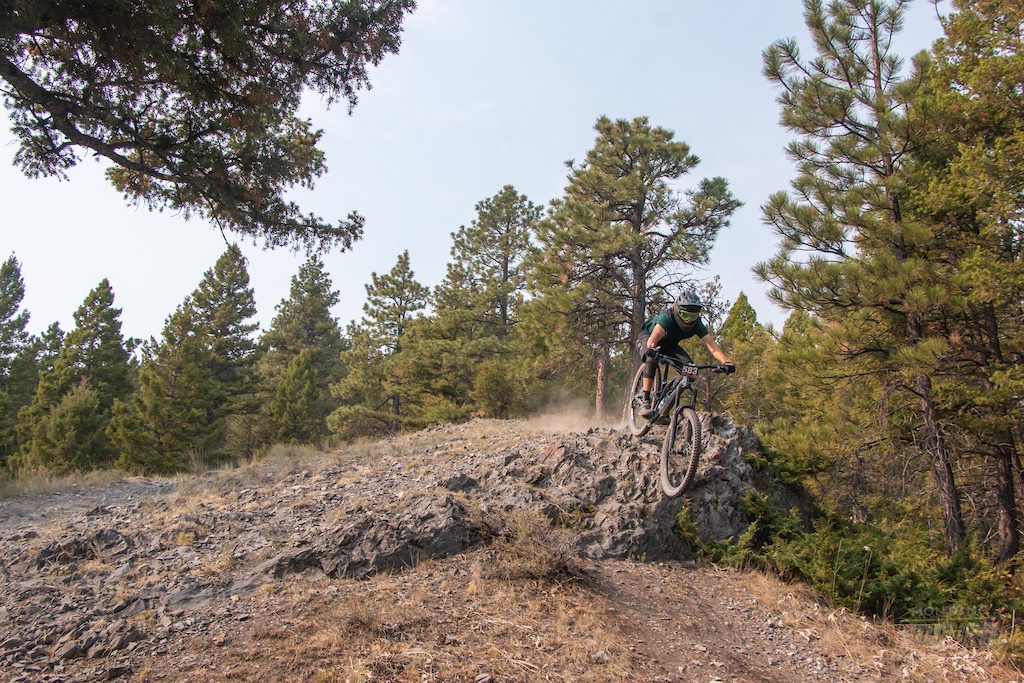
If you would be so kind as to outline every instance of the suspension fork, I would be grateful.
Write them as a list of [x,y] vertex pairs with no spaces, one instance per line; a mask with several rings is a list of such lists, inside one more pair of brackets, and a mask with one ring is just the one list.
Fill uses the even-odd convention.
[[[690,377],[686,377],[676,386],[672,397],[673,413],[678,412],[682,407],[687,406],[695,410],[697,396],[694,378]],[[682,394],[685,390],[689,392],[689,401],[685,405],[682,401]]]

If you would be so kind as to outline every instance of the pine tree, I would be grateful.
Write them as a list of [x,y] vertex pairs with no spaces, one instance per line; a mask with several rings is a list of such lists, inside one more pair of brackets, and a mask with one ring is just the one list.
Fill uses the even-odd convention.
[[225,432],[227,452],[237,456],[251,456],[255,447],[251,436],[258,409],[257,344],[253,335],[258,329],[258,323],[250,322],[256,314],[255,297],[251,287],[245,259],[237,245],[231,245],[206,274],[197,289],[192,293],[189,302],[196,315],[196,324],[206,338],[211,352],[208,370],[216,387],[208,414],[210,426]]
[[[577,333],[590,332],[598,359],[598,396],[605,396],[611,350],[616,345],[628,347],[632,366],[638,365],[634,342],[647,315],[652,289],[677,286],[681,270],[706,261],[717,234],[739,205],[723,178],[703,179],[695,190],[684,193],[671,186],[700,162],[685,143],[674,141],[674,132],[650,125],[646,117],[614,121],[602,116],[595,125],[598,135],[583,164],[567,163],[570,171],[564,197],[552,203],[550,217],[539,224],[538,235],[542,251],[533,279],[541,291],[563,289],[575,294],[568,310],[578,319]],[[625,339],[618,330],[626,329]]]
[[823,321],[827,340],[818,345],[819,367],[832,368],[834,381],[841,377],[870,384],[883,372],[890,391],[903,396],[922,424],[915,437],[931,463],[945,525],[945,537],[950,552],[958,549],[966,536],[948,440],[939,415],[932,378],[936,361],[946,348],[946,339],[931,332],[930,321],[956,304],[942,284],[949,275],[932,259],[930,227],[905,216],[908,154],[920,141],[920,121],[913,103],[920,96],[927,64],[922,56],[913,75],[900,79],[901,60],[889,51],[902,22],[907,1],[837,0],[825,8],[821,0],[805,0],[805,17],[818,53],[812,61],[802,59],[795,40],[778,41],[765,52],[765,75],[781,89],[782,124],[802,137],[790,145],[787,152],[801,170],[792,195],[777,193],[763,208],[765,219],[783,240],[779,255],[757,267],[758,276],[773,285],[772,296],[787,309],[811,311]]
[[[514,350],[517,342],[514,333],[520,321],[520,312],[526,289],[525,259],[542,209],[507,184],[499,193],[476,204],[477,215],[470,227],[462,226],[452,234],[453,244],[445,278],[432,292],[430,298],[431,316],[416,323],[416,331],[403,351],[407,389],[417,385],[417,411],[425,421],[457,422],[466,419],[470,413],[511,416],[524,406],[523,385],[517,378],[523,374],[523,364]],[[481,372],[491,378],[484,382],[489,388],[478,386]],[[506,380],[512,380],[506,387],[496,388]]]
[[[332,284],[321,259],[315,255],[307,261],[292,279],[289,298],[281,301],[270,327],[259,341],[264,353],[259,362],[263,393],[267,408],[272,403],[284,374],[294,358],[304,351],[308,354],[315,375],[318,394],[318,428],[312,432],[318,436],[327,435],[326,418],[336,404],[331,395],[330,386],[337,382],[342,373],[341,352],[347,347],[336,319],[331,313],[331,308],[340,301],[338,292],[332,289]],[[271,433],[279,432],[278,425],[272,425]]]
[[915,416],[901,396],[889,390],[869,359],[847,359],[834,353],[834,341],[829,335],[831,323],[797,310],[789,316],[776,344],[760,357],[759,382],[753,388],[740,380],[739,400],[752,388],[757,393],[740,407],[738,415],[754,413],[760,442],[773,467],[788,479],[796,480],[814,495],[815,504],[827,511],[859,522],[934,518],[933,499],[920,495],[931,475],[927,460],[915,449],[906,447],[906,437],[913,432]]
[[966,451],[988,454],[988,461],[974,466],[994,471],[992,478],[971,490],[971,499],[984,501],[976,510],[998,509],[997,521],[981,520],[998,529],[997,559],[1005,561],[1017,554],[1024,501],[1024,469],[1020,466],[1024,445],[1024,412],[1019,398],[1024,389],[1024,321],[1019,304],[1024,282],[1024,256],[1020,226],[1024,211],[1024,139],[1019,130],[1024,111],[1019,95],[1024,84],[1024,55],[1020,51],[1024,10],[1019,4],[992,0],[961,0],[943,23],[945,36],[936,42],[929,102],[929,145],[916,151],[915,210],[937,226],[932,238],[944,261],[954,264],[947,285],[961,305],[945,322],[951,380],[938,388],[950,422],[957,424]]
[[402,340],[407,326],[416,313],[425,308],[430,290],[416,281],[410,266],[409,251],[405,250],[398,258],[396,264],[389,273],[379,276],[375,273],[371,274],[372,284],[366,286],[367,301],[363,307],[362,327],[370,331],[375,342],[384,353],[391,355],[399,353],[402,347]]
[[315,376],[309,354],[305,349],[293,359],[279,382],[272,409],[273,421],[277,428],[275,438],[280,443],[303,443],[311,441],[320,435],[319,425],[320,421],[318,392],[315,382]]
[[[708,410],[721,410],[725,406],[734,411],[734,416],[741,414],[749,416],[751,411],[756,412],[759,400],[762,365],[765,357],[775,345],[770,332],[757,321],[757,315],[744,293],[740,292],[736,302],[729,307],[727,314],[722,314],[724,322],[708,326],[721,347],[736,366],[736,372],[730,376],[711,376],[705,384],[709,395],[704,404]],[[694,355],[695,348],[690,354],[696,359],[708,353],[701,343],[701,355]],[[715,303],[715,299],[702,297],[702,301]],[[755,420],[746,419],[745,424],[756,424]]]
[[54,322],[38,337],[33,339],[33,349],[32,354],[38,367],[39,372],[49,371],[54,369],[66,336],[65,332],[60,328],[59,323]]
[[0,433],[3,446],[3,462],[19,452],[20,446],[17,429],[21,410],[31,404],[39,385],[40,377],[43,372],[52,371],[65,336],[58,323],[53,323],[43,334],[30,336],[26,345],[11,361],[3,395],[3,412],[5,416]]
[[357,430],[369,430],[372,434],[393,431],[406,423],[415,409],[415,404],[403,406],[403,399],[418,395],[423,388],[410,381],[410,366],[403,359],[403,338],[416,313],[425,309],[430,289],[415,281],[407,249],[399,257],[393,269],[385,275],[372,274],[372,283],[365,286],[368,301],[363,306],[364,314],[360,324],[348,328],[353,347],[344,354],[350,374],[333,387],[334,394],[350,403],[337,409],[330,417],[331,429],[345,436],[358,434]]
[[144,420],[134,405],[118,400],[112,406],[109,422],[106,427],[106,433],[113,443],[119,454],[115,464],[118,469],[135,474],[158,473],[171,473],[181,469],[183,462],[169,460],[161,453],[156,434]]
[[[255,341],[251,338],[258,325],[247,322],[256,312],[245,261],[237,246],[231,246],[205,274],[197,288],[167,320],[160,341],[153,339],[145,347],[139,375],[139,391],[130,404],[118,406],[109,433],[122,452],[117,466],[130,471],[171,472],[224,457],[229,451],[235,455],[251,454],[254,445],[249,438],[249,424],[256,417]],[[233,426],[235,438],[229,438]]]
[[24,460],[28,468],[39,468],[51,474],[63,474],[73,471],[86,471],[106,465],[112,456],[111,444],[105,433],[108,417],[101,403],[99,393],[88,385],[84,379],[60,398],[34,432],[32,440],[28,442]]
[[[114,293],[105,278],[89,295],[74,315],[77,327],[65,336],[52,370],[42,372],[32,403],[20,411],[17,429],[20,446],[19,455],[10,457],[17,469],[25,468],[63,471],[64,467],[88,468],[108,465],[114,454],[112,444],[105,434],[105,424],[115,400],[125,400],[132,390],[129,367],[129,354],[121,333],[120,310],[113,307]],[[78,456],[70,457],[65,453],[52,450],[54,444],[69,443],[54,437],[54,420],[59,418],[63,428],[70,428],[67,422],[77,416],[90,423],[75,433],[95,435],[88,438],[89,449]],[[69,393],[84,382],[89,396],[81,389],[67,411],[54,413]],[[94,413],[102,420],[96,430],[91,426]],[[90,407],[95,398],[95,411]]]
[[739,342],[750,344],[755,336],[761,327],[757,320],[756,312],[750,304],[745,294],[741,291],[736,301],[730,309],[727,317],[721,328],[721,336],[720,345]]
[[198,323],[210,339],[214,360],[210,369],[214,379],[224,387],[225,394],[229,397],[245,390],[257,344],[252,336],[259,326],[257,322],[247,322],[256,315],[255,296],[251,287],[245,259],[237,245],[232,245],[218,260],[213,269],[208,270],[197,288],[190,298]]
[[224,5],[166,0],[55,3],[50,0],[4,2],[0,46],[0,77],[13,133],[21,142],[14,159],[28,177],[63,176],[81,159],[98,155],[112,165],[106,176],[130,202],[202,217],[272,247],[285,245],[325,251],[334,246],[349,247],[362,233],[363,219],[354,214],[336,224],[304,212],[285,196],[292,185],[308,187],[326,170],[323,152],[316,147],[322,133],[298,112],[301,100],[313,92],[355,106],[359,89],[369,88],[369,69],[399,48],[402,21],[415,6],[414,0],[354,0],[343,2],[264,2]]
[[508,184],[499,193],[476,204],[477,217],[467,229],[464,225],[452,234],[453,244],[447,276],[433,293],[434,306],[438,316],[461,314],[470,327],[465,331],[475,337],[492,335],[504,340],[517,319],[516,310],[522,299],[526,284],[524,260],[542,210]]
[[211,413],[220,391],[210,369],[214,360],[205,329],[187,300],[166,321],[160,342],[152,339],[144,350],[139,375],[139,391],[132,402],[137,418],[127,417],[124,407],[114,411],[117,417],[108,432],[120,452],[117,467],[132,472],[175,472],[210,457],[223,442],[223,424],[211,418]]
[[[113,307],[114,294],[108,280],[104,279],[96,289],[92,291],[74,315],[76,326],[64,339],[59,357],[55,364],[55,372],[63,375],[61,382],[63,386],[69,386],[84,378],[96,392],[103,410],[109,410],[115,399],[127,397],[132,391],[129,369],[129,352],[121,332],[121,309]],[[134,346],[134,340],[128,340],[128,346]]]
[[[550,280],[542,283],[531,277],[531,289],[534,295],[522,307],[522,319],[517,328],[517,359],[524,367],[529,405],[533,408],[562,404],[568,397],[581,402],[594,402],[600,411],[600,404],[594,397],[601,391],[604,374],[603,351],[612,349],[611,342],[603,336],[608,328],[592,325],[594,318],[606,313],[609,307],[598,308],[598,302],[589,300],[589,287],[552,286]],[[599,369],[596,377],[594,372],[596,364]]]
[[6,377],[15,356],[22,352],[28,343],[27,325],[29,321],[29,312],[21,309],[25,291],[25,286],[18,260],[12,255],[0,267],[0,377]]
[[0,268],[0,466],[5,466],[8,458],[17,450],[16,425],[18,411],[27,403],[26,370],[24,366],[30,342],[26,329],[29,319],[29,313],[21,308],[25,292],[25,287],[18,260],[12,254]]

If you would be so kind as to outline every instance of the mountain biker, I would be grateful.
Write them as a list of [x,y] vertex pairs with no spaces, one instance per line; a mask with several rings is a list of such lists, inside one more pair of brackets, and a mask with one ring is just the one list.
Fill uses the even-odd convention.
[[[643,376],[643,398],[640,412],[640,416],[646,419],[653,415],[650,396],[657,367],[657,354],[671,356],[688,363],[693,362],[688,353],[678,346],[679,342],[695,336],[701,340],[716,359],[724,365],[725,372],[730,373],[735,372],[735,367],[710,334],[706,326],[699,318],[704,305],[696,293],[688,290],[679,294],[670,308],[647,319],[641,328],[641,333],[636,346],[646,360]],[[650,352],[656,348],[658,353]]]

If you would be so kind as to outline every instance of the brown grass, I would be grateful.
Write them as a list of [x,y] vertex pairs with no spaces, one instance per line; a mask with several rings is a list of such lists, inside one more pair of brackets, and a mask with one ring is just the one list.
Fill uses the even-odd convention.
[[122,480],[126,477],[124,472],[117,470],[98,470],[82,473],[73,473],[65,475],[50,475],[43,472],[33,473],[25,473],[15,479],[5,475],[0,475],[0,500],[20,496],[31,496],[47,494],[62,493],[82,488],[108,486]]
[[490,532],[493,536],[490,548],[482,553],[473,566],[474,579],[543,579],[552,580],[568,577],[578,573],[579,567],[570,536],[566,530],[553,525],[548,518],[536,511],[517,511],[506,517],[491,516],[480,519],[477,526]]
[[510,581],[465,576],[465,571],[439,571],[445,563],[425,563],[412,575],[379,576],[370,583],[350,585],[351,595],[340,601],[314,601],[309,608],[323,607],[322,627],[312,628],[306,654],[349,653],[348,662],[321,671],[325,680],[455,681],[472,679],[483,672],[507,681],[533,681],[538,671],[546,670],[557,676],[549,680],[624,681],[632,666],[627,651],[617,645],[619,639],[604,626],[600,607],[585,597],[575,585],[542,580]]
[[[757,571],[742,572],[743,584],[760,604],[775,606],[771,615],[809,641],[819,641],[819,647],[828,654],[859,664],[861,669],[873,670],[880,677],[891,677],[914,683],[929,683],[942,680],[963,680],[982,681],[1015,680],[993,676],[992,669],[1001,670],[998,654],[991,651],[973,652],[951,639],[936,638],[905,628],[899,628],[889,621],[874,621],[846,610],[826,607],[824,601],[806,585],[787,583],[768,573]],[[950,679],[951,660],[958,675]]]
[[145,673],[153,679],[163,674],[203,681],[392,681],[396,683],[471,681],[483,673],[510,683],[534,681],[584,681],[590,683],[651,679],[646,662],[625,646],[625,639],[609,622],[604,604],[574,580],[524,579],[510,580],[475,577],[470,566],[480,558],[469,555],[438,561],[426,561],[405,572],[379,575],[368,581],[332,580],[322,576],[295,577],[284,584],[268,587],[249,598],[260,613],[274,614],[273,620],[237,623],[232,631],[205,640],[196,639],[188,649],[200,660],[215,661],[216,667],[166,670],[176,662],[160,660]]

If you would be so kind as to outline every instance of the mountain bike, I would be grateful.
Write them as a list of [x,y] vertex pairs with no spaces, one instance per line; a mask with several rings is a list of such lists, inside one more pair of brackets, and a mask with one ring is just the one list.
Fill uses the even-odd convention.
[[[692,483],[702,449],[701,424],[696,412],[697,392],[696,381],[701,371],[725,372],[725,365],[694,365],[660,353],[650,396],[654,414],[647,418],[640,416],[643,396],[643,364],[637,371],[631,385],[626,412],[628,428],[634,436],[643,436],[656,424],[667,426],[661,451],[660,466],[660,479],[663,492],[670,497],[679,496]],[[669,371],[676,370],[676,375],[669,380]],[[683,399],[684,392],[689,392],[688,400]]]

